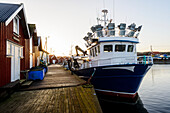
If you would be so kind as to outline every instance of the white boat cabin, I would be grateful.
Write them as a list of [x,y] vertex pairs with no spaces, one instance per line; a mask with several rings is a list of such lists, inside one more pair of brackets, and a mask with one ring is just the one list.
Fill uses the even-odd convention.
[[[111,65],[118,64],[136,64],[137,62],[136,41],[135,44],[134,42],[126,41],[128,42],[123,42],[113,41],[115,40],[114,37],[110,38],[112,40],[103,40],[109,37],[102,37],[102,39],[99,39],[99,43],[95,45],[88,48],[89,52],[89,59],[91,59],[92,65],[92,67],[97,66]],[[137,39],[135,40],[138,41]]]

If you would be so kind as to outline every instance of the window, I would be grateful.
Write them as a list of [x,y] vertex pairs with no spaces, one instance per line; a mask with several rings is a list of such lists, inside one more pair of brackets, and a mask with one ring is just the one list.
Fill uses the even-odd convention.
[[98,53],[100,53],[100,45],[98,45]]
[[94,49],[92,48],[93,57],[95,57]]
[[112,52],[113,50],[113,46],[111,45],[104,45],[104,52]]
[[97,31],[97,37],[103,37],[103,32],[101,31]]
[[13,32],[19,35],[19,18],[16,16],[13,20]]
[[92,56],[92,49],[90,49],[90,56]]
[[6,48],[7,46],[6,54],[7,56],[11,56],[12,54],[12,45],[8,40],[7,43]]
[[21,47],[20,50],[20,57],[23,58],[24,57],[23,54],[23,47]]
[[114,30],[110,30],[112,31],[109,31],[109,35],[113,35],[114,36],[115,35],[115,31]]
[[126,45],[115,45],[115,52],[124,52],[125,50]]
[[134,45],[128,45],[128,49],[127,52],[133,52]]
[[95,56],[99,55],[98,54],[97,51],[97,47],[95,47]]

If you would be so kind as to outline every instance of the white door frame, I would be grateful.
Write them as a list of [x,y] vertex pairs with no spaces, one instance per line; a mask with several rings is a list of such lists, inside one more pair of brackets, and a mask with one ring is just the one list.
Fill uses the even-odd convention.
[[12,43],[11,42],[12,46],[11,45],[12,49],[10,50],[12,50],[11,65],[11,82],[15,81],[20,79],[20,55],[21,47],[23,47]]
[[32,41],[33,37],[31,35],[30,40],[30,68],[34,67],[33,66],[33,54]]

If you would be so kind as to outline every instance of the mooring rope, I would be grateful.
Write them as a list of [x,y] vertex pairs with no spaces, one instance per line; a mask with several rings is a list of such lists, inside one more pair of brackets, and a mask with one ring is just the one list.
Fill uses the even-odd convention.
[[94,75],[96,70],[96,68],[94,68],[94,70],[92,74],[88,80],[87,79],[87,84],[90,84],[90,81]]

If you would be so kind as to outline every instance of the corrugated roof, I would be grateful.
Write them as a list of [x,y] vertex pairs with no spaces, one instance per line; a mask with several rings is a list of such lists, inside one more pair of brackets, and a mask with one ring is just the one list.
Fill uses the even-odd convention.
[[0,3],[0,22],[5,22],[17,9],[22,5],[20,4],[10,4],[4,3]]

